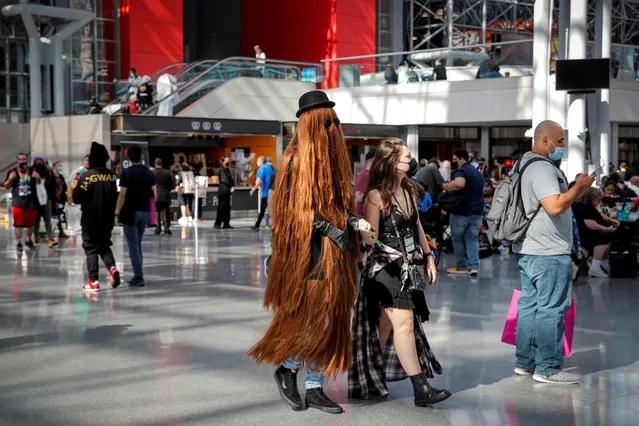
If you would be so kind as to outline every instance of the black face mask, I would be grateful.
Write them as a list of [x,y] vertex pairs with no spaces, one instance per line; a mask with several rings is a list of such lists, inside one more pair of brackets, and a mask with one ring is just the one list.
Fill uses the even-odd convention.
[[409,165],[409,169],[405,172],[409,178],[412,178],[417,172],[419,168],[419,164],[415,158],[412,158],[408,163],[404,162],[400,162],[403,164],[407,164]]
[[18,167],[21,171],[25,171],[27,168],[27,162],[20,162],[18,163]]
[[458,162],[456,161],[452,161],[451,164],[451,168],[452,170],[456,170],[458,167]]

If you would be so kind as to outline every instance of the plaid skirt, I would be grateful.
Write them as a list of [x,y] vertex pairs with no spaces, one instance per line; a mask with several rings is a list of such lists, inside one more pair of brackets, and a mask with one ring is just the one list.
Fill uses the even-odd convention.
[[[378,318],[371,318],[372,312],[369,308],[369,302],[365,296],[361,284],[356,303],[356,314],[353,319],[352,332],[352,362],[348,377],[349,398],[366,399],[373,397],[385,398],[388,394],[386,382],[403,380],[408,377],[401,365],[394,346],[392,330],[383,352],[380,344],[378,330]],[[433,378],[435,373],[439,375],[442,373],[442,368],[432,352],[421,324],[421,319],[418,313],[414,311],[414,331],[418,356],[423,372],[428,378]]]

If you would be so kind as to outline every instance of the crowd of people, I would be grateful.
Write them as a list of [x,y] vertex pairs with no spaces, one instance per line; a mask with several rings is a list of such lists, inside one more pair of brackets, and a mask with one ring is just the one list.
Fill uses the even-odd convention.
[[[518,181],[520,202],[512,208],[521,209],[526,227],[516,239],[507,239],[516,255],[522,282],[518,310],[514,373],[547,384],[578,384],[582,377],[563,370],[564,317],[569,309],[576,264],[575,252],[585,252],[585,259],[592,257],[588,273],[594,277],[609,277],[608,255],[612,243],[629,244],[637,235],[637,225],[628,214],[637,209],[638,176],[630,176],[625,166],[603,178],[601,188],[592,187],[596,174],[580,174],[570,183],[559,166],[566,151],[564,129],[556,122],[542,121],[535,129],[532,150],[517,157],[508,167],[494,160],[492,168],[462,148],[453,152],[450,177],[441,172],[438,158],[419,163],[401,139],[387,139],[366,154],[366,167],[352,183],[350,158],[333,104],[323,91],[311,91],[300,97],[297,130],[282,157],[279,174],[268,157],[259,157],[256,180],[251,192],[260,191],[260,211],[253,229],[259,231],[267,206],[272,213],[273,253],[268,268],[264,305],[273,310],[273,318],[264,335],[247,353],[257,361],[278,365],[274,377],[282,399],[296,412],[310,407],[336,415],[344,410],[323,392],[324,376],[348,372],[349,397],[365,399],[388,396],[387,382],[411,378],[415,406],[428,407],[452,397],[450,391],[433,387],[428,380],[443,372],[421,324],[431,315],[423,290],[438,281],[437,245],[443,244],[448,227],[455,261],[446,273],[476,277],[480,274],[480,235],[486,232],[484,216],[491,208],[493,191],[503,189],[500,180]],[[50,217],[63,211],[66,202],[82,206],[82,245],[87,259],[88,279],[83,291],[99,292],[99,257],[106,266],[112,289],[119,287],[121,278],[111,248],[111,233],[117,221],[122,224],[133,273],[129,286],[145,286],[141,243],[150,220],[150,205],[154,201],[158,215],[156,232],[170,234],[169,193],[177,190],[184,223],[193,222],[194,169],[184,162],[166,171],[158,158],[151,169],[144,165],[141,148],[132,145],[126,154],[132,165],[117,174],[108,169],[109,152],[94,141],[83,165],[66,182],[57,163],[50,168],[45,158],[37,157],[29,167],[27,154],[20,154],[3,185],[12,191],[17,247],[34,249],[33,228],[40,217],[45,223],[49,246],[56,247]],[[219,188],[216,228],[230,228],[230,200],[235,184],[228,157],[223,157],[216,172]],[[297,388],[297,372],[307,366],[304,399]],[[356,284],[356,265],[360,264],[360,284]]]

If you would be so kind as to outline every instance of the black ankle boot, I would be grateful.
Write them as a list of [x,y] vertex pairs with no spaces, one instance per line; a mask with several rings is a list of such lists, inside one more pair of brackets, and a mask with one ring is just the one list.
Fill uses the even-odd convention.
[[306,403],[308,407],[315,408],[327,413],[338,414],[345,412],[342,407],[333,401],[326,395],[321,387],[306,390]]
[[414,388],[414,400],[415,406],[424,407],[432,405],[445,400],[451,396],[450,392],[446,390],[439,390],[431,387],[423,373],[417,374],[419,375],[410,376],[410,378]]
[[299,411],[304,410],[307,408],[305,404],[302,400],[297,387],[297,372],[281,366],[275,371],[274,375],[281,397],[294,411]]

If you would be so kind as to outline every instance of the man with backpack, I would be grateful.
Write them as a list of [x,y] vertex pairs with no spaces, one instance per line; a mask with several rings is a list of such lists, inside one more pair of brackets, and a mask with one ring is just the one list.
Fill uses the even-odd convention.
[[571,248],[572,244],[572,218],[571,205],[579,195],[593,183],[595,175],[582,175],[577,177],[575,185],[569,190],[566,176],[552,163],[561,160],[565,152],[563,127],[552,121],[543,121],[535,129],[533,150],[524,154],[516,166],[512,177],[506,180],[498,187],[493,200],[493,207],[487,217],[496,239],[505,239],[513,243],[513,251],[518,254],[522,290],[518,303],[518,309],[515,375],[530,376],[537,382],[556,384],[576,384],[581,380],[581,376],[563,371],[563,352],[564,318],[571,304],[572,278]]

